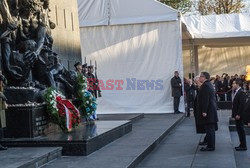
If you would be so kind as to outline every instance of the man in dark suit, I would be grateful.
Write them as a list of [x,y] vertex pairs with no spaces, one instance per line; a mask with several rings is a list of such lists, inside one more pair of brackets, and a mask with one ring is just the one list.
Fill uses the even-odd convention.
[[174,113],[180,113],[179,109],[180,97],[183,95],[182,90],[182,84],[181,80],[179,76],[179,72],[177,71],[174,72],[175,76],[171,79],[172,95],[173,99],[174,97]]
[[209,73],[205,72],[202,72],[199,80],[202,84],[199,90],[197,107],[198,105],[197,118],[197,123],[200,125],[204,125],[205,130],[206,134],[207,147],[203,147],[199,150],[204,151],[214,151],[215,149],[215,132],[217,125],[218,120],[216,104],[215,93],[213,86],[210,81],[209,82],[210,77]]
[[245,113],[245,120],[244,120],[246,125],[250,126],[250,100],[248,97],[248,100],[246,104],[245,111],[244,109]]
[[235,150],[239,151],[243,151],[247,150],[246,137],[243,120],[244,120],[244,110],[246,102],[246,96],[241,87],[243,86],[243,82],[239,79],[237,79],[233,81],[233,85],[232,85],[234,93],[232,99],[233,99],[232,118],[234,118],[236,122],[236,127],[239,138],[240,144],[238,147],[235,147]]

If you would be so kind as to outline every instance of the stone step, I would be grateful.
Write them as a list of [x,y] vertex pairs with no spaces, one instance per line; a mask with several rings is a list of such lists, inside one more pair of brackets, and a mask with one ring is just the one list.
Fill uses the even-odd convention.
[[133,168],[135,167],[149,155],[162,141],[174,128],[184,120],[185,116],[185,114],[182,116],[174,122],[169,127],[164,130],[166,131],[163,131],[161,135],[157,137],[146,147],[142,153],[141,153],[129,164],[128,168]]
[[37,168],[42,166],[60,157],[62,152],[62,148],[60,147],[49,147],[37,148],[31,147],[25,148],[22,147],[18,148],[9,148],[8,150],[2,151],[0,153],[0,158],[1,164],[0,162],[0,167],[5,168]]
[[152,150],[156,148],[163,139],[163,138],[167,136],[169,132],[185,118],[184,114],[145,114],[143,119],[137,121],[133,123],[133,129],[131,132],[119,139],[86,157],[84,156],[78,157],[74,157],[66,156],[59,159],[54,162],[48,164],[44,167],[54,168],[55,167],[65,167],[65,165],[71,165],[71,167],[86,167],[97,168],[101,167],[118,168],[129,168],[136,167]]
[[132,130],[132,122],[128,120],[109,120],[111,121],[106,120],[102,121],[103,120],[99,120],[94,122],[88,123],[82,123],[76,128],[72,132],[66,133],[68,132],[53,132],[47,135],[34,138],[5,138],[0,141],[1,144],[10,147],[62,147],[62,155],[71,156],[86,156],[112,142],[116,140],[124,135],[128,133]]
[[145,114],[140,113],[136,114],[98,114],[99,119],[98,121],[87,123],[82,123],[70,133],[65,133],[61,131],[56,127],[51,126],[49,130],[44,134],[46,135],[38,137],[32,138],[5,138],[0,140],[0,144],[11,147],[63,147],[62,151],[62,155],[67,156],[85,156],[90,154],[100,149],[106,145],[116,140],[124,135],[128,133],[132,130],[132,123],[137,121],[143,118]]
[[133,123],[143,118],[144,118],[144,114],[142,113],[137,113],[139,114],[135,113],[131,114],[123,113],[125,114],[121,113],[119,114],[98,114],[98,117],[101,121],[110,120],[108,121],[113,120],[129,120]]
[[[244,126],[246,135],[250,135],[250,126]],[[232,131],[236,131],[236,126],[234,125],[229,125],[229,130]]]

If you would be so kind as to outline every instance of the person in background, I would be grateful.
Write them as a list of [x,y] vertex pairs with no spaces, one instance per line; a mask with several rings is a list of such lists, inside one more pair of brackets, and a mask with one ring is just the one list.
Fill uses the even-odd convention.
[[225,99],[224,100],[224,95],[222,94],[223,90],[223,85],[221,77],[217,75],[216,78],[215,84],[216,90],[216,92],[219,98],[219,101],[224,101]]
[[236,122],[236,127],[239,138],[240,144],[237,148],[236,146],[235,149],[237,151],[243,151],[247,150],[246,137],[245,131],[244,128],[244,122],[243,124],[244,118],[244,114],[246,99],[246,95],[241,87],[243,86],[242,80],[240,79],[236,79],[233,83],[233,89],[234,93],[232,98],[233,102],[232,114],[232,118],[234,118]]
[[240,75],[240,78],[243,83],[247,80],[245,80],[245,75]]
[[232,85],[230,85],[230,82],[231,80],[229,75],[228,74],[225,80],[226,80],[225,90],[227,99],[225,100],[230,101],[232,101],[231,94],[232,96]]
[[180,77],[179,76],[179,72],[177,71],[174,72],[174,76],[171,80],[172,96],[174,99],[174,113],[179,114],[177,113],[182,113],[179,110],[180,97],[183,96],[182,89],[182,82]]
[[193,106],[194,99],[195,93],[195,87],[193,83],[191,82],[193,81],[186,78],[184,78],[184,86],[185,96],[185,100],[187,105],[186,109],[187,115],[187,117],[190,117],[190,110],[191,106]]

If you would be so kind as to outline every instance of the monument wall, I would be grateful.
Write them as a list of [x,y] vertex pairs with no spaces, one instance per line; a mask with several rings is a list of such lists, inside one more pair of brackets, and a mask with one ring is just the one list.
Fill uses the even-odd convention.
[[54,44],[53,48],[56,53],[60,56],[61,62],[65,67],[71,70],[75,69],[74,68],[73,66],[75,62],[80,61],[81,61],[80,37],[79,28],[78,13],[77,0],[52,0],[51,2],[50,0],[50,5],[51,13],[50,11],[51,20],[56,24],[56,28],[52,31],[52,36],[54,40]]

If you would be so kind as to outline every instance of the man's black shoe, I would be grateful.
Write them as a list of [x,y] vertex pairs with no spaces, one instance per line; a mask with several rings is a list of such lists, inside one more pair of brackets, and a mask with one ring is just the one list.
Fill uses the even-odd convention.
[[8,148],[1,145],[0,146],[0,151],[3,150],[7,150]]
[[214,151],[216,149],[214,148],[203,147],[199,150],[202,151]]
[[202,146],[207,145],[207,142],[199,142],[199,145]]
[[234,150],[239,151],[246,151],[247,149],[247,147],[243,147],[239,146],[234,148],[236,149]]
[[176,112],[174,113],[176,114],[180,114],[182,112],[178,111]]

